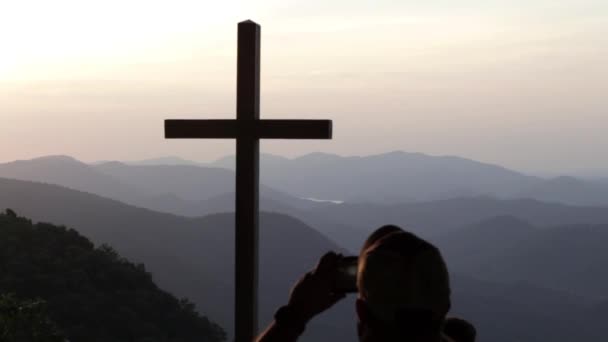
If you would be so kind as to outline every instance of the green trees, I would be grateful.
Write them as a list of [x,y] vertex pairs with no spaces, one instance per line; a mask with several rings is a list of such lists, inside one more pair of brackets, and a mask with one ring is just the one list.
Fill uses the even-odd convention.
[[[69,341],[110,341],[182,342],[197,341],[221,341],[225,339],[225,333],[221,328],[196,312],[194,305],[184,298],[180,300],[157,287],[143,265],[136,265],[122,258],[109,246],[105,245],[95,248],[91,242],[73,230],[44,223],[35,224],[7,210],[7,214],[0,214],[0,293],[12,295],[3,295],[0,316],[0,331],[11,331],[32,320],[38,324],[41,332],[53,332],[53,321]],[[24,316],[15,315],[14,307],[21,308],[19,312],[30,312]],[[51,339],[41,340],[30,341],[55,342]],[[22,341],[23,339],[6,339],[6,341]]]

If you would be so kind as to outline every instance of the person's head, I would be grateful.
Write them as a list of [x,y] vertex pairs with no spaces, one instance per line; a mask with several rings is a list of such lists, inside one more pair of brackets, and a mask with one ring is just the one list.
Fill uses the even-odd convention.
[[450,308],[450,292],[449,277],[446,265],[438,249],[426,241],[395,226],[384,226],[373,232],[364,245],[359,256],[357,313],[359,320],[358,324],[359,336],[362,341],[439,341],[445,316]]

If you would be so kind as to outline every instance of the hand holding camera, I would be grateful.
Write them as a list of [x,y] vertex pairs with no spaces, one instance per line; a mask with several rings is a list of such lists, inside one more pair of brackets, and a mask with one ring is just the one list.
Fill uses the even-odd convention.
[[316,315],[326,310],[345,297],[346,293],[351,292],[356,292],[356,263],[357,257],[344,257],[333,252],[328,252],[320,260],[315,269],[307,273],[296,283],[291,292],[288,306],[294,315],[305,324]]

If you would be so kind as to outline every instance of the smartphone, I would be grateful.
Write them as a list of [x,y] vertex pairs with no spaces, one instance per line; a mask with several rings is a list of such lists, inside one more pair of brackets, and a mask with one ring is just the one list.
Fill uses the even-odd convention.
[[336,273],[334,284],[334,291],[341,293],[352,293],[357,292],[357,287],[356,280],[357,282],[358,262],[358,256],[348,256],[346,257],[342,257],[339,263]]

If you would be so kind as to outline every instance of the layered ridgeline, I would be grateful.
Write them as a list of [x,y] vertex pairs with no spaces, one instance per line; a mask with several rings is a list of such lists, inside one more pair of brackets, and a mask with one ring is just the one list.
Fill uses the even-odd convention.
[[[596,234],[597,228],[584,238],[596,240],[589,252],[572,264],[554,256],[566,247],[569,238],[558,238],[563,243],[553,245],[551,230],[534,240],[538,247],[531,245],[511,254],[491,248],[497,232],[471,228],[474,234],[466,237],[465,226],[451,231],[463,230],[463,240],[448,236],[443,240],[435,239],[444,250],[453,272],[453,312],[474,321],[480,333],[480,341],[496,341],[500,342],[549,340],[559,342],[586,340],[604,340],[603,324],[608,320],[608,303],[600,288],[605,282],[599,278],[597,283],[569,283],[567,288],[557,289],[550,283],[569,273],[593,264],[593,270],[605,269],[608,265],[598,246],[608,244],[603,234]],[[0,207],[11,207],[33,219],[64,224],[73,227],[96,243],[109,243],[131,260],[145,263],[157,283],[178,296],[191,298],[203,314],[218,322],[230,332],[232,325],[233,285],[233,215],[225,214],[192,219],[145,210],[93,195],[55,186],[29,182],[0,179]],[[290,287],[297,278],[315,264],[319,255],[328,250],[340,250],[337,245],[302,222],[284,215],[261,214],[260,295],[262,324],[267,323],[274,309],[285,303]],[[351,298],[316,320],[308,330],[309,341],[355,340],[355,322],[353,304]],[[503,278],[495,276],[511,259],[516,266],[523,263],[517,259],[531,249],[538,250],[540,254],[534,255],[543,265],[535,264],[519,273],[505,273]],[[502,260],[493,272],[475,274],[464,260],[478,249],[480,253],[474,257],[483,260]],[[506,234],[501,238],[518,240],[518,231],[526,233],[527,227],[516,227],[509,223],[493,222],[488,226]],[[526,278],[533,272],[542,273],[545,267],[563,273],[550,273],[546,279]],[[584,242],[575,247],[583,248]],[[435,212],[439,217],[445,213]]]
[[[265,155],[261,158],[261,178],[264,183],[278,190],[301,197],[371,203],[396,203],[440,200],[453,198],[477,196],[489,196],[504,199],[531,198],[537,200],[579,205],[608,205],[608,186],[604,183],[577,179],[572,177],[560,177],[548,179],[531,176],[496,165],[454,156],[434,156],[418,153],[396,151],[382,154],[365,156],[341,156],[323,153],[314,153],[291,159],[277,156]],[[234,157],[227,157],[209,165],[218,167],[234,168]]]
[[[437,157],[413,153],[395,152],[381,155],[362,157],[342,157],[317,153],[293,159],[265,155],[262,159],[262,177],[270,185],[290,192],[290,194],[265,186],[261,186],[261,208],[266,211],[283,213],[299,219],[319,230],[338,243],[354,251],[371,229],[387,222],[407,226],[427,237],[498,215],[513,215],[540,226],[574,223],[608,223],[608,213],[600,203],[608,203],[608,187],[590,182],[564,177],[549,180],[528,176],[497,166],[454,157]],[[227,168],[233,167],[233,159],[226,158],[215,163],[202,165],[174,158],[164,158],[136,163],[105,162],[89,165],[69,157],[55,156],[0,164],[0,177],[46,182],[92,193],[150,210],[195,217],[221,212],[231,212],[234,208],[234,173]],[[303,196],[330,199],[357,198],[359,202],[348,201],[342,204],[304,200]],[[577,207],[563,203],[579,203],[593,202],[595,206]],[[402,201],[449,197],[449,198],[412,203]],[[387,196],[385,191],[392,191],[394,195]],[[388,197],[397,202],[389,203]],[[458,195],[469,197],[452,198]],[[539,202],[544,199],[552,202]]]
[[33,223],[27,219],[19,217],[10,209],[0,215],[0,291],[2,295],[0,316],[0,334],[6,342],[30,341],[87,341],[225,341],[225,333],[220,327],[199,314],[192,303],[185,299],[178,299],[156,286],[143,264],[134,264],[121,257],[110,247],[105,245],[95,248],[92,242],[74,230],[45,223]]
[[453,271],[474,276],[479,279],[503,283],[524,283],[598,300],[608,300],[608,260],[608,224],[569,224],[539,228],[515,217],[502,216],[485,220],[476,224],[470,225],[433,239],[441,249]]
[[[572,224],[544,227],[538,227],[518,218],[510,216],[500,216],[462,227],[436,237],[433,240],[441,250],[453,274],[466,275],[453,277],[455,305],[457,311],[465,317],[475,317],[483,341],[588,341],[605,339],[603,328],[608,319],[608,275],[605,271],[608,267],[608,224]],[[491,338],[487,338],[487,331],[492,331]]]
[[[415,203],[396,204],[348,203],[331,207],[320,207],[306,211],[300,215],[313,221],[323,223],[316,226],[334,240],[343,242],[350,249],[358,249],[359,242],[372,228],[389,223],[399,225],[408,229],[426,238],[434,238],[493,217],[506,216],[516,217],[540,228],[545,227],[564,225],[589,224],[608,224],[608,207],[594,206],[575,206],[556,203],[549,203],[531,199],[523,199],[501,200],[489,197],[471,197]],[[349,226],[350,230],[341,229],[340,226]]]
[[[530,176],[498,166],[457,157],[431,156],[417,153],[394,152],[385,154],[360,157],[344,157],[327,154],[315,153],[291,159],[263,154],[261,161],[261,177],[265,185],[261,186],[262,208],[292,214],[289,210],[316,208],[320,203],[302,199],[340,200],[352,204],[361,203],[377,205],[388,205],[481,196],[499,199],[530,199],[574,205],[597,206],[608,205],[608,185],[599,181],[582,180],[570,177],[544,178]],[[89,165],[65,156],[52,156],[0,164],[0,177],[45,182],[93,193],[134,205],[154,210],[188,216],[195,216],[217,212],[233,211],[234,206],[232,199],[234,188],[234,159],[229,157],[210,164],[200,164],[172,158],[163,158],[136,163],[105,162]]]
[[[72,189],[95,194],[147,209],[193,217],[220,212],[234,211],[234,198],[235,176],[233,171],[216,167],[202,167],[194,165],[130,165],[118,162],[105,162],[89,165],[67,156],[49,156],[28,160],[22,160],[0,164],[0,177],[60,185]],[[288,213],[291,207],[312,208],[316,203],[288,195],[261,185],[261,205],[263,209]],[[167,162],[163,158],[160,162]]]

